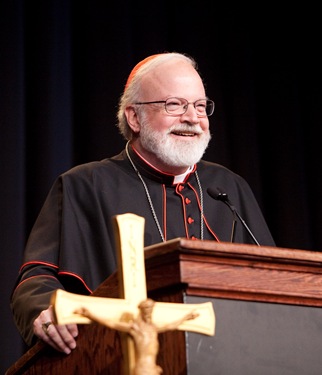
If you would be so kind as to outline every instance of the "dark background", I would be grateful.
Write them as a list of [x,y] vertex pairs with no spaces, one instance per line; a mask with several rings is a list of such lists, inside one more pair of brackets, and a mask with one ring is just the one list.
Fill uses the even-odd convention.
[[206,155],[207,159],[221,163],[243,176],[250,184],[260,204],[278,246],[315,251],[322,251],[320,231],[322,213],[320,151],[322,80],[321,65],[321,20],[319,10],[304,3],[287,7],[269,2],[256,6],[236,6],[230,2],[225,6],[203,0],[191,3],[184,1],[74,1],[70,0],[14,1],[6,0],[0,4],[0,218],[1,273],[0,278],[1,315],[0,320],[1,343],[0,368],[3,372],[21,356],[24,348],[14,325],[9,308],[9,297],[20,265],[27,236],[49,189],[57,175],[77,164],[111,156],[119,152],[125,144],[116,127],[116,110],[119,97],[132,67],[147,55],[168,51],[186,52],[196,59],[206,84],[208,96],[216,102],[216,110],[210,120],[213,139]]

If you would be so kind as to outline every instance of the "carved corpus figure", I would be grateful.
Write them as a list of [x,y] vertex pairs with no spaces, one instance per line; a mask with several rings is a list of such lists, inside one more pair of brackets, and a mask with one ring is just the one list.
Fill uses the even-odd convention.
[[91,320],[104,325],[110,328],[125,332],[129,334],[133,340],[134,344],[135,360],[134,375],[157,375],[162,373],[161,367],[157,365],[156,361],[159,349],[158,333],[176,329],[180,324],[187,320],[191,320],[197,317],[199,314],[192,311],[187,314],[180,319],[169,323],[163,326],[158,326],[153,323],[152,318],[152,313],[155,302],[151,299],[146,299],[140,303],[138,307],[140,311],[138,317],[127,322],[109,320],[98,317],[85,308],[80,309],[75,311],[75,313],[85,316]]

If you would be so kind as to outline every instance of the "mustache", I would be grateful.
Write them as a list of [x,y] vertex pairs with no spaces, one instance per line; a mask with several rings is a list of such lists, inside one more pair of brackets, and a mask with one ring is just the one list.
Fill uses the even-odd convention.
[[203,131],[200,127],[199,125],[179,124],[181,125],[173,125],[173,126],[169,128],[167,133],[169,134],[173,132],[185,132],[194,133],[199,135],[203,133]]

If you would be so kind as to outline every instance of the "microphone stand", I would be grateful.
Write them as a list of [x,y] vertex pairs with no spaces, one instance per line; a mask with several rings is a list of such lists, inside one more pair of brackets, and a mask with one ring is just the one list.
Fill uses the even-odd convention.
[[240,221],[249,234],[256,245],[260,246],[259,242],[257,240],[254,235],[240,215],[237,210],[234,206],[229,199],[227,194],[223,192],[222,192],[218,189],[219,188],[215,189],[208,188],[207,191],[210,196],[216,200],[219,200],[223,202],[229,207],[232,212],[234,216],[233,223],[231,238],[231,242],[233,242],[233,240],[235,232],[236,216],[237,216]]

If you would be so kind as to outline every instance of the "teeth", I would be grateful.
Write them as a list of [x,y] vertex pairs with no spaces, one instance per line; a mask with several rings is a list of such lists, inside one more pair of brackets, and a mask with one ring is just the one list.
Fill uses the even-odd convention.
[[174,132],[174,134],[184,136],[192,136],[195,134],[193,133],[184,133]]

